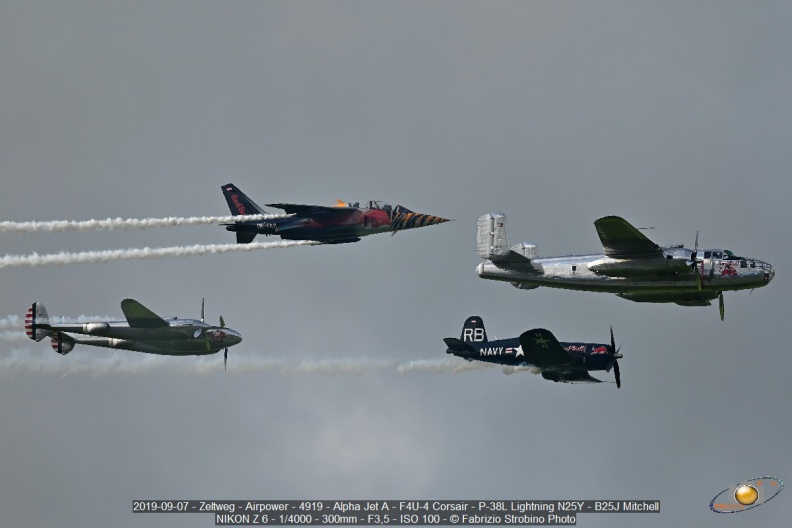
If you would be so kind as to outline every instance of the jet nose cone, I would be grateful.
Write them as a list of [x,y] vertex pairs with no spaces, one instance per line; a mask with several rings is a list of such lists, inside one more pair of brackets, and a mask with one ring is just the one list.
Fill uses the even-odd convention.
[[401,230],[427,226],[448,222],[451,220],[445,218],[433,215],[410,212],[395,214],[392,220],[392,226],[394,230]]
[[476,272],[479,277],[483,277],[484,273],[484,262],[480,262],[482,263],[479,263],[476,269]]

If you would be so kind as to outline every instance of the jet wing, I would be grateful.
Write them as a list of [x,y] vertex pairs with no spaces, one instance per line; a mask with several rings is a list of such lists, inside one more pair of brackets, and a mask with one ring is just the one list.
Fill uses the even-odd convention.
[[606,255],[613,258],[662,258],[663,254],[661,248],[623,218],[616,216],[606,216],[595,221],[594,224],[599,236]]
[[121,303],[121,308],[131,328],[132,327],[157,328],[169,327],[169,323],[134,299],[124,299]]
[[345,217],[360,209],[359,208],[335,206],[330,207],[326,206],[296,204],[280,203],[278,204],[266,204],[267,206],[282,209],[288,214],[295,214],[301,216],[326,216]]
[[563,348],[551,332],[545,329],[538,328],[527,331],[520,335],[519,340],[527,362],[538,367],[561,367],[572,364],[572,358]]

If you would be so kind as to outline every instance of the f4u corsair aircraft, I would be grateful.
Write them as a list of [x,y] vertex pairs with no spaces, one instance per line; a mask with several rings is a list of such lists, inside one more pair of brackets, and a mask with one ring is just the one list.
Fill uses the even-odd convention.
[[737,256],[729,250],[717,249],[698,250],[698,232],[693,250],[678,245],[660,247],[625,220],[617,216],[609,216],[598,219],[594,223],[604,249],[604,254],[539,258],[535,244],[522,243],[510,247],[505,216],[501,213],[488,213],[478,219],[477,253],[486,260],[478,265],[477,273],[481,278],[505,281],[520,289],[532,289],[542,286],[576,290],[614,293],[618,296],[636,302],[674,303],[685,306],[708,306],[718,297],[721,321],[724,316],[723,291],[760,288],[771,282],[775,272],[770,264],[757,259]]
[[623,357],[615,347],[612,328],[610,344],[586,343],[560,343],[550,331],[538,328],[526,331],[517,338],[489,341],[481,317],[472,315],[464,322],[461,339],[445,338],[444,341],[448,347],[446,352],[470,361],[476,360],[510,366],[526,366],[538,368],[543,378],[556,382],[584,382],[597,383],[601,381],[590,376],[589,371],[610,371],[613,367],[617,388],[621,388],[621,382],[618,359]]
[[227,365],[228,347],[238,344],[242,339],[239,333],[226,327],[221,315],[219,328],[204,322],[204,306],[202,301],[201,320],[170,318],[162,318],[133,299],[125,299],[120,304],[127,321],[104,321],[81,323],[52,323],[43,304],[35,301],[26,313],[25,329],[28,336],[36,342],[50,336],[52,348],[60,354],[64,355],[72,351],[75,345],[80,344],[173,356],[213,354],[224,348],[224,365]]
[[[267,221],[242,221],[231,224],[224,224],[227,230],[236,232],[237,243],[250,243],[257,234],[272,235],[280,235],[282,239],[297,240],[311,240],[331,244],[358,242],[362,236],[385,232],[391,232],[443,223],[450,220],[438,216],[416,213],[402,206],[370,201],[364,207],[357,203],[345,203],[340,201],[333,207],[282,203],[266,205],[284,210],[288,217],[272,219]],[[266,214],[264,210],[255,203],[233,184],[229,183],[221,187],[232,215],[247,215]]]

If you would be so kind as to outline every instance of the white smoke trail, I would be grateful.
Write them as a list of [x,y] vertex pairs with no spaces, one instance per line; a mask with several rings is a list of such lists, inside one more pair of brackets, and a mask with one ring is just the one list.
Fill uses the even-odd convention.
[[12,314],[0,319],[0,328],[22,328],[23,324],[22,318],[16,315]]
[[[182,357],[162,356],[133,352],[102,349],[92,350],[76,350],[64,357],[52,352],[48,346],[42,345],[34,350],[18,348],[0,354],[0,374],[26,373],[58,375],[87,374],[92,376],[153,374],[166,372],[205,375],[223,372],[223,363],[220,355],[196,357],[192,356]],[[233,350],[229,354],[228,375],[271,373],[286,375],[359,376],[370,373],[390,371],[402,375],[420,372],[435,374],[449,373],[456,374],[489,366],[470,367],[468,363],[461,360],[413,360],[402,363],[365,358],[351,358],[328,360],[261,359],[245,355],[234,355]]]
[[[76,317],[60,316],[52,316],[51,314],[50,319],[54,322],[70,323],[75,322],[79,323],[101,321],[107,321],[122,320],[122,318],[109,316],[85,315],[80,315]],[[13,328],[22,329],[24,326],[24,322],[23,318],[14,314],[12,314],[0,319],[0,329],[9,328]]]
[[149,218],[140,219],[128,218],[109,218],[101,220],[94,219],[83,221],[64,220],[46,221],[32,221],[22,222],[4,221],[0,222],[0,233],[22,233],[80,231],[142,229],[194,225],[208,225],[246,221],[269,220],[293,216],[284,214],[258,214],[256,215],[218,216]]
[[25,332],[16,330],[16,331],[5,330],[0,332],[0,341],[7,342],[24,342],[29,339]]
[[82,263],[93,263],[132,259],[140,259],[161,258],[173,256],[191,256],[209,254],[218,254],[241,251],[247,252],[260,250],[281,248],[304,245],[316,245],[321,243],[314,241],[287,241],[241,244],[222,244],[179,246],[159,248],[134,248],[118,250],[91,251],[74,253],[63,252],[56,254],[39,255],[35,253],[28,255],[7,255],[0,258],[0,268],[12,267],[54,265]]

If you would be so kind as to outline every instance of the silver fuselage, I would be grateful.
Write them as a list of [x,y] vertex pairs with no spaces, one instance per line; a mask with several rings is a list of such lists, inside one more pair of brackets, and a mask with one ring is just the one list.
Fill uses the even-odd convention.
[[[481,278],[510,282],[517,288],[529,289],[541,286],[573,290],[616,293],[698,293],[696,274],[691,271],[677,271],[677,259],[668,259],[668,267],[664,269],[658,268],[657,263],[638,260],[613,259],[602,254],[540,258],[534,258],[523,263],[494,263],[490,260],[482,261],[475,270]],[[757,288],[765,285],[773,278],[774,270],[768,263],[752,258],[726,259],[716,259],[710,258],[701,260],[697,270],[701,277],[701,291],[716,292]]]

